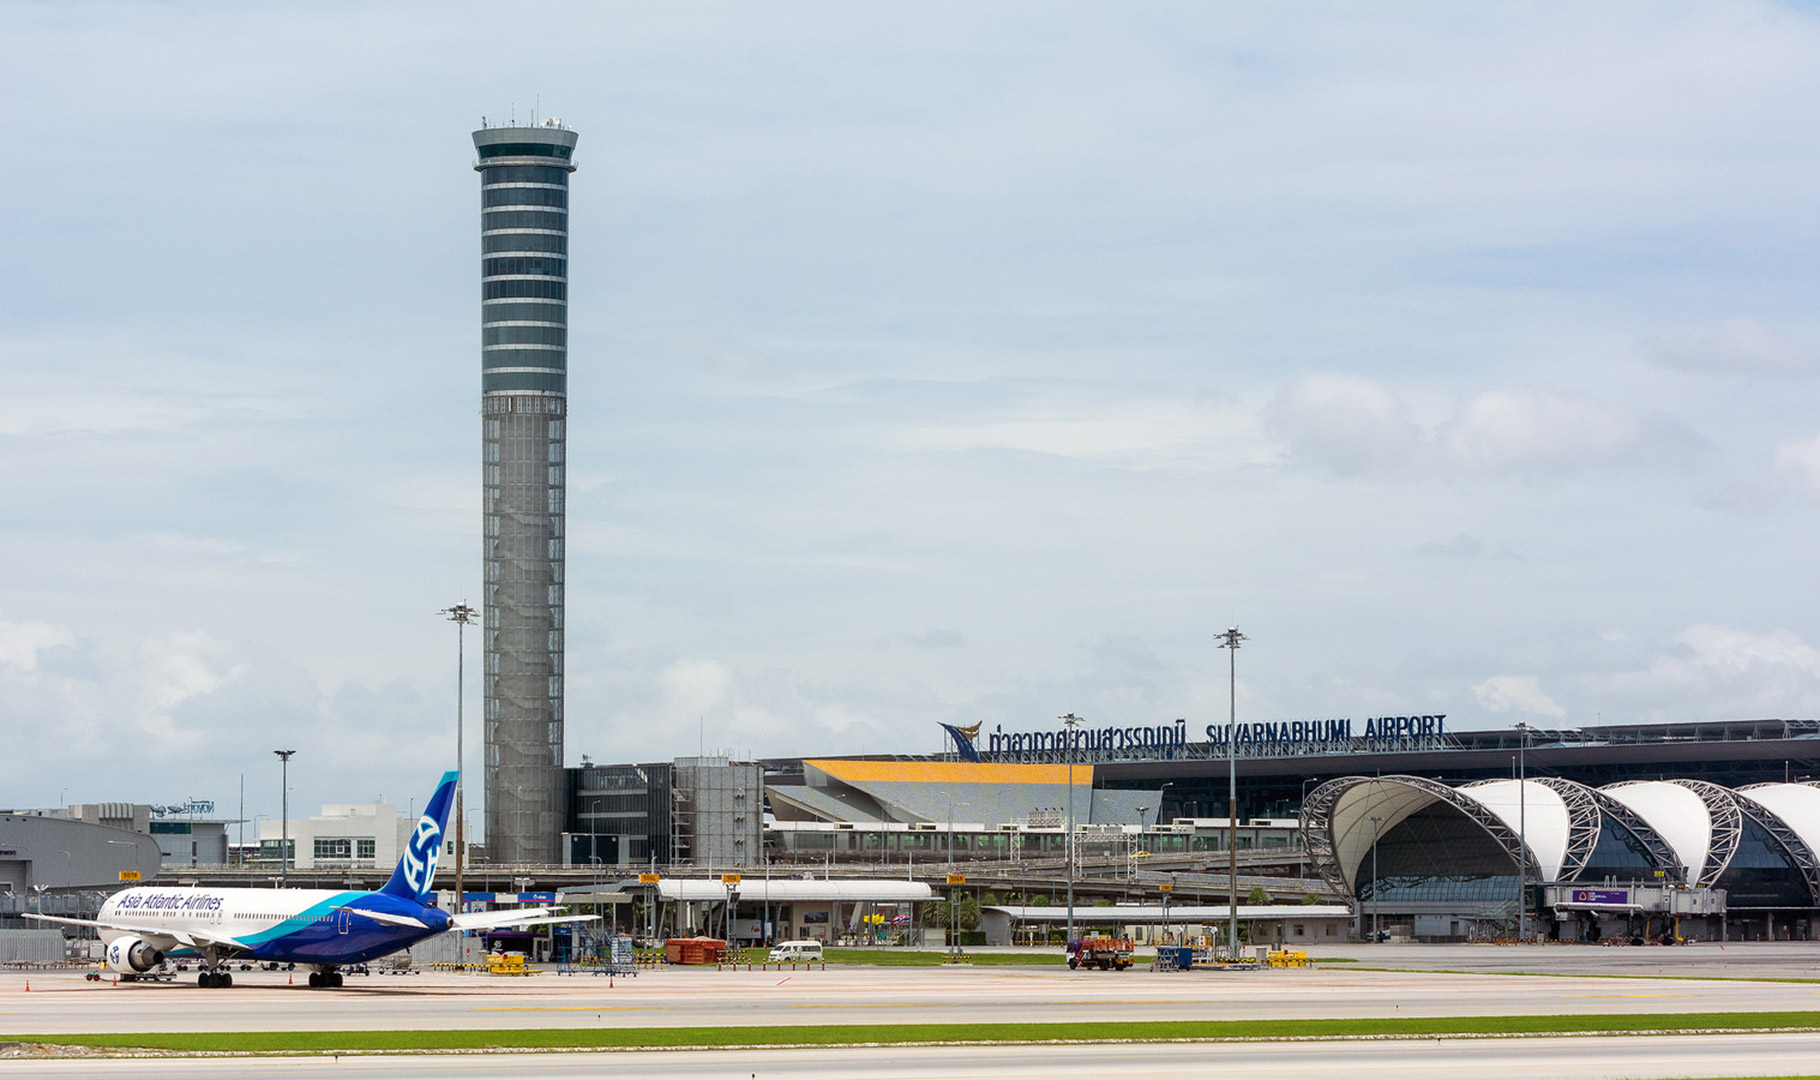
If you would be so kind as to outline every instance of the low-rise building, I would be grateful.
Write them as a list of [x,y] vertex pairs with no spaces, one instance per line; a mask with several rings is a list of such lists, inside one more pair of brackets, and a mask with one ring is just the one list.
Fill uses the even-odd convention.
[[[305,869],[348,867],[364,868],[390,866],[397,861],[416,821],[401,815],[395,803],[326,804],[319,815],[285,821],[262,820],[259,826],[259,862],[276,866],[281,860],[281,837],[288,831],[292,868]],[[453,856],[454,830],[451,824],[445,844],[448,855]]]

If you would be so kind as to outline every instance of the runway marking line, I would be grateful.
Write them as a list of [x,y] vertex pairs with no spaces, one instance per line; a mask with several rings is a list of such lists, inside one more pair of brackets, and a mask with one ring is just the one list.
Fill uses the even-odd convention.
[[554,1011],[641,1011],[643,1007],[631,1006],[578,1006],[477,1006],[473,1011],[508,1011],[531,1012]]
[[[805,1009],[860,1008],[902,1008],[941,1007],[951,1003],[940,1002],[896,1003],[854,1003],[840,1004],[812,1003],[792,1004],[790,1008]],[[955,1005],[955,1007],[969,1007],[964,1005]]]

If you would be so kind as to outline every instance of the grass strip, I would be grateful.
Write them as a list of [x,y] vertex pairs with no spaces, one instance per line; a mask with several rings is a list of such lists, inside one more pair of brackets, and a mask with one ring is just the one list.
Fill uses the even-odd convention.
[[1820,1028],[1820,1011],[1672,1013],[1332,1019],[1051,1023],[897,1024],[383,1031],[163,1032],[0,1036],[10,1041],[77,1046],[193,1052],[284,1053],[342,1051],[420,1051],[500,1049],[551,1049],[710,1048],[728,1046],[956,1043],[1117,1042],[1153,1040],[1276,1039],[1377,1036],[1502,1035],[1799,1029]]

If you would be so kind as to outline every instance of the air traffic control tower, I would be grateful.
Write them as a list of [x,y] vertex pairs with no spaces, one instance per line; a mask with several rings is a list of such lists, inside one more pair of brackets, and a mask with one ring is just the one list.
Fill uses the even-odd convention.
[[485,127],[473,133],[482,185],[482,335],[485,833],[488,856],[494,863],[559,863],[564,805],[563,699],[568,182],[577,133],[551,119],[534,126]]

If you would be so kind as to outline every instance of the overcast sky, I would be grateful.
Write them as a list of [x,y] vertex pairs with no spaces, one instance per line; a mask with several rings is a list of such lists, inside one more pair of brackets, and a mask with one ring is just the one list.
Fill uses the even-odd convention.
[[[277,813],[276,746],[295,746],[293,810],[381,798],[419,805],[453,757],[456,632],[434,612],[479,594],[478,186],[469,134],[482,120],[559,116],[581,134],[572,184],[568,762],[650,760],[718,749],[761,755],[939,749],[937,720],[1029,731],[1070,710],[1098,724],[1225,721],[1227,667],[1213,635],[1238,623],[1240,720],[1445,713],[1454,728],[1820,716],[1820,311],[1820,18],[1812,6],[1740,2],[1533,5],[979,4],[38,4],[0,5],[0,202],[0,804],[215,798],[231,811],[244,773],[249,813]],[[479,712],[479,635],[469,635],[469,719]]]

